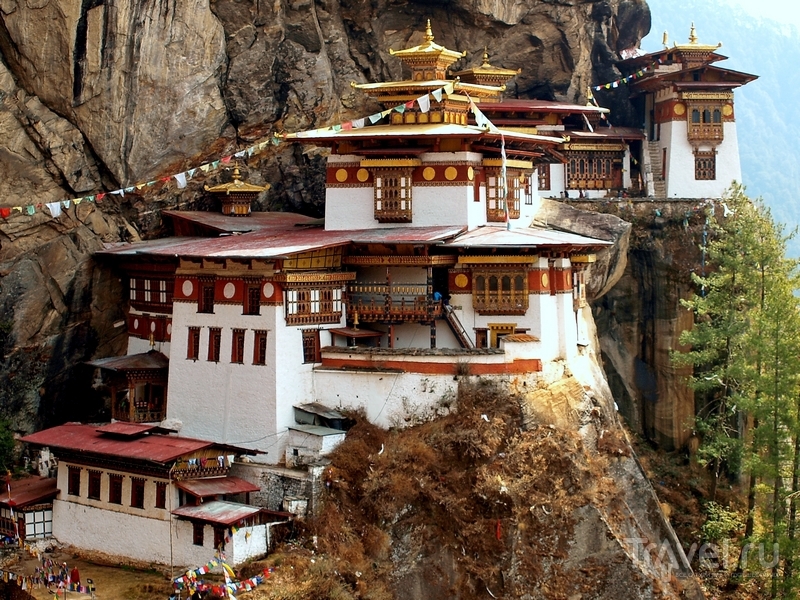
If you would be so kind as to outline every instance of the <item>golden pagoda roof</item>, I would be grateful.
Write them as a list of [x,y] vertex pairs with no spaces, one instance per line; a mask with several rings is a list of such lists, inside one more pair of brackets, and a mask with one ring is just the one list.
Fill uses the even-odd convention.
[[390,48],[389,53],[405,61],[416,62],[437,60],[447,66],[466,55],[466,51],[462,52],[453,51],[435,43],[431,28],[430,19],[428,19],[426,29],[425,38],[425,42],[419,45],[414,47],[396,51]]
[[239,167],[235,166],[233,171],[232,180],[230,182],[210,187],[206,185],[204,188],[207,192],[224,194],[237,193],[258,193],[269,190],[272,187],[268,183],[263,186],[258,186],[242,181]]
[[[680,51],[699,52],[712,52],[718,49],[722,46],[721,42],[715,45],[704,45],[699,43],[694,23],[692,21],[688,44],[681,44],[673,43],[673,48]],[[664,42],[666,47],[666,31]]]
[[473,77],[477,78],[482,76],[486,78],[504,78],[507,80],[515,76],[521,72],[521,69],[514,70],[501,68],[492,66],[489,62],[488,49],[484,48],[483,61],[480,66],[457,72],[451,75],[458,77]]
[[505,86],[492,86],[473,83],[469,83],[457,80],[438,80],[422,81],[407,80],[403,81],[382,82],[374,83],[366,83],[362,84],[351,82],[352,88],[363,90],[368,92],[381,91],[387,91],[412,90],[417,93],[427,90],[433,90],[444,87],[450,84],[454,84],[454,93],[458,93],[459,90],[464,90],[471,94],[478,96],[487,95],[494,95],[505,90]]

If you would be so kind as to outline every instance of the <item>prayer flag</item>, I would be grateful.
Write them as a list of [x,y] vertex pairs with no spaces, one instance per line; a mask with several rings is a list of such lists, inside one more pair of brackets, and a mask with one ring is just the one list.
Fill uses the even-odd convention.
[[186,178],[185,173],[180,173],[173,176],[176,180],[179,188],[185,188],[186,186]]
[[434,98],[437,102],[441,102],[443,90],[444,89],[440,88],[433,91],[432,94]]
[[417,101],[419,105],[421,112],[425,113],[429,112],[430,108],[430,95],[426,95],[418,98]]
[[53,217],[56,218],[60,216],[62,211],[61,210],[61,202],[54,202],[52,203],[47,203],[46,205],[50,212]]

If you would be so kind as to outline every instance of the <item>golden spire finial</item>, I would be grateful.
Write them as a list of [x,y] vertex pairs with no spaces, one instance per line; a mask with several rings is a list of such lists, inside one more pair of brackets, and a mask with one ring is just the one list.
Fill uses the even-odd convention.
[[489,61],[488,48],[489,47],[485,46],[483,56],[483,66],[489,66]]
[[668,47],[668,43],[669,39],[668,33],[666,30],[663,32],[662,39],[662,44],[666,47]]
[[434,37],[433,33],[432,35],[431,22],[429,18],[427,21],[425,39],[429,42],[433,42],[434,38]]
[[235,164],[234,167],[232,175],[232,179],[235,181],[239,181],[241,180],[241,176],[240,171],[238,164]]
[[694,23],[692,21],[689,39],[690,44],[697,44],[698,42],[698,37],[697,37]]

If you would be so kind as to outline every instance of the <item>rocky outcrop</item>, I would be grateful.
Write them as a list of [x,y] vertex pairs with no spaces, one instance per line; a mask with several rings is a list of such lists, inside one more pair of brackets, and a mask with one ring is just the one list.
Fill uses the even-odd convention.
[[[601,0],[586,2],[460,0],[444,4],[404,0],[378,0],[368,3],[345,0],[284,0],[267,4],[237,0],[146,0],[137,3],[126,0],[0,0],[0,207],[37,206],[35,216],[15,212],[7,219],[0,217],[0,300],[4,359],[0,363],[0,408],[11,414],[24,404],[21,430],[50,421],[64,402],[65,388],[47,383],[65,378],[75,364],[97,352],[95,340],[118,340],[100,308],[113,294],[86,261],[102,243],[161,233],[160,207],[188,206],[197,201],[200,182],[194,181],[184,190],[154,188],[74,211],[53,220],[43,205],[159,178],[243,146],[275,130],[293,131],[337,122],[375,111],[369,99],[351,88],[350,81],[376,81],[402,77],[402,66],[388,51],[421,41],[425,20],[431,18],[437,41],[470,54],[456,68],[475,64],[486,45],[494,65],[523,69],[507,91],[512,96],[581,101],[589,85],[604,79],[621,49],[635,45],[649,29],[649,10],[644,0]],[[269,207],[318,214],[324,194],[323,153],[284,144],[247,161],[251,181],[273,183]],[[25,352],[37,359],[21,361]]]
[[579,208],[618,215],[634,224],[624,273],[619,281],[609,292],[593,301],[593,310],[606,374],[620,412],[633,430],[652,442],[668,450],[682,447],[690,436],[695,410],[694,393],[687,385],[688,370],[673,365],[671,351],[682,349],[678,339],[683,330],[691,328],[693,320],[691,312],[681,306],[680,299],[688,299],[697,290],[691,280],[691,272],[702,272],[702,250],[708,206],[700,200],[641,201],[573,201],[569,203]]

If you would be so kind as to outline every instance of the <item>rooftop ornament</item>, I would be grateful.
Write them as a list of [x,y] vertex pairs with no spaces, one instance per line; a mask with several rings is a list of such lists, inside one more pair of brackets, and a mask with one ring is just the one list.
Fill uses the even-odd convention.
[[242,181],[239,165],[235,165],[233,170],[232,179],[230,182],[210,187],[204,186],[205,191],[215,194],[220,196],[222,203],[222,211],[225,216],[251,216],[251,202],[256,199],[259,194],[270,189],[271,185],[259,186]]

